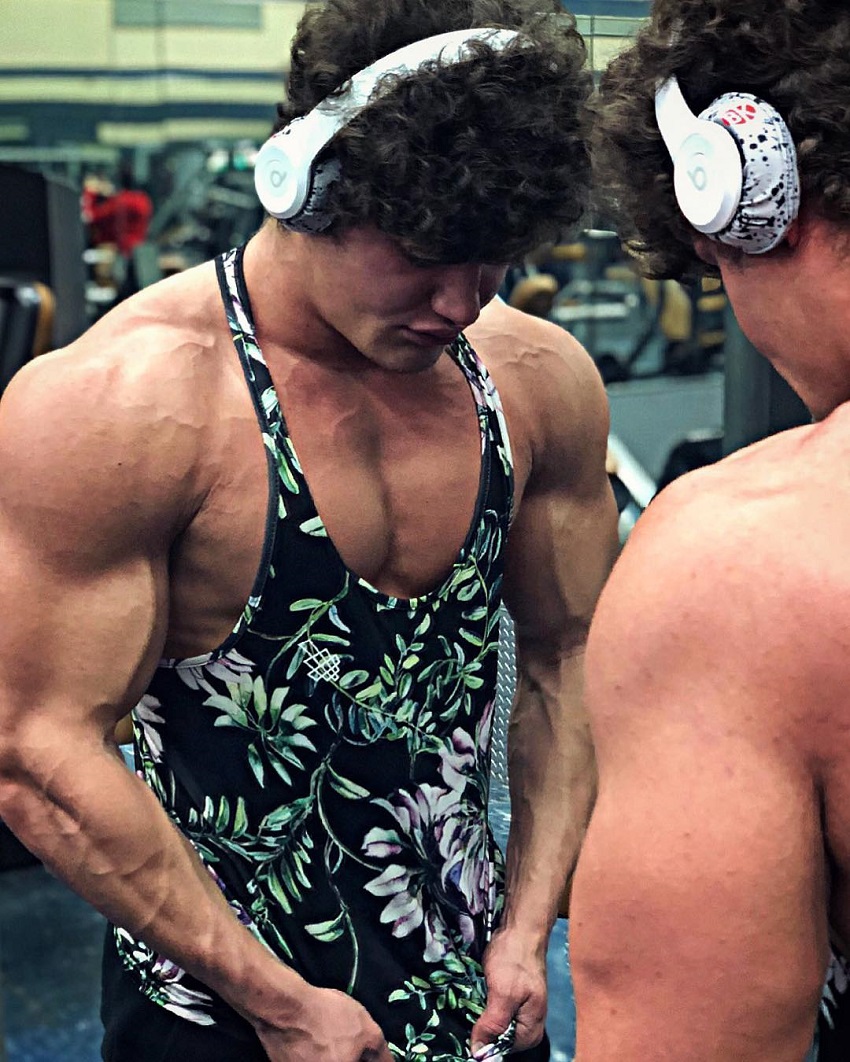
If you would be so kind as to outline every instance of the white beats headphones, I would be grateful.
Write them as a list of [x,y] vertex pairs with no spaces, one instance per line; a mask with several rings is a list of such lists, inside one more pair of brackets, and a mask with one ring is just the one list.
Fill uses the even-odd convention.
[[775,108],[750,93],[725,93],[696,116],[687,105],[675,76],[660,84],[654,99],[657,125],[674,164],[674,189],[680,210],[694,228],[716,240],[752,254],[762,254],[778,246],[799,211],[800,189],[795,144],[786,124]]
[[268,140],[259,151],[255,165],[255,186],[262,205],[268,213],[296,231],[318,232],[328,227],[333,219],[324,209],[328,190],[340,175],[338,161],[332,158],[316,166],[316,158],[340,130],[354,119],[373,99],[382,94],[381,79],[387,75],[412,76],[428,61],[435,60],[452,64],[469,58],[469,42],[482,41],[500,51],[519,36],[515,31],[497,29],[492,27],[448,32],[421,40],[390,53],[356,74],[348,81],[342,93],[325,99],[306,115],[295,120]]

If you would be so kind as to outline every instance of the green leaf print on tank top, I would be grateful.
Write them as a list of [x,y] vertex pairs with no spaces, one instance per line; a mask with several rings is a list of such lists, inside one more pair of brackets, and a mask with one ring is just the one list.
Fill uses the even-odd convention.
[[[383,1029],[396,1060],[467,1061],[470,1030],[486,1002],[481,956],[500,912],[503,868],[486,819],[503,557],[513,491],[511,450],[499,398],[486,371],[462,336],[451,349],[478,409],[482,449],[480,485],[474,518],[456,563],[438,588],[416,599],[389,598],[345,567],[317,513],[252,326],[239,250],[217,261],[226,311],[265,442],[270,484],[264,555],[251,597],[231,636],[216,652],[186,660],[164,660],[134,714],[137,769],[201,858],[243,925],[310,983],[346,991],[361,1002]],[[233,1012],[204,986],[122,930],[115,930],[122,959],[148,998],[193,1022],[228,1025]]]

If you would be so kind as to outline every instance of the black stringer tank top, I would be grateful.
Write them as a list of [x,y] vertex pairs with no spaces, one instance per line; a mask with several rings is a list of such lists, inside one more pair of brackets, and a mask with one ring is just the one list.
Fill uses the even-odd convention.
[[[216,651],[192,659],[163,660],[134,714],[136,767],[215,878],[239,920],[309,982],[347,992],[361,1002],[381,1026],[396,1058],[469,1059],[469,1030],[486,1002],[481,957],[501,904],[502,865],[486,821],[503,559],[513,491],[511,450],[499,397],[482,363],[462,336],[450,349],[478,408],[481,445],[480,484],[474,518],[460,553],[440,587],[415,599],[389,598],[345,566],[319,517],[283,419],[280,402],[256,339],[239,249],[223,255],[216,263],[226,313],[266,446],[270,477],[265,547],[252,593],[231,635]],[[205,987],[122,930],[115,930],[118,953],[148,999],[201,1024],[227,1023],[234,1013]]]

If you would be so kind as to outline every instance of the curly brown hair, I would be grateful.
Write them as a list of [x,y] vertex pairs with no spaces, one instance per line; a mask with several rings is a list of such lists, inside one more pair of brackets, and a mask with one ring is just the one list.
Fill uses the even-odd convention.
[[803,203],[842,228],[850,228],[850,5],[822,0],[656,0],[649,20],[640,30],[634,43],[615,57],[601,78],[600,89],[591,106],[595,116],[592,149],[597,197],[648,276],[685,279],[707,271],[692,249],[694,232],[677,209],[673,189],[671,160],[662,142],[654,114],[655,85],[675,73],[691,110],[698,113],[725,91],[751,92],[774,106],[786,120],[797,147]]
[[518,30],[523,38],[498,52],[481,41],[470,46],[471,60],[452,65],[429,62],[414,77],[401,79],[339,133],[330,147],[341,163],[343,179],[332,188],[329,206],[335,220],[331,234],[351,225],[370,223],[397,239],[408,255],[424,262],[513,261],[546,241],[560,238],[580,221],[588,203],[590,180],[586,103],[592,89],[584,41],[558,0],[328,0],[323,6],[306,10],[293,41],[287,100],[279,105],[275,132],[339,89],[354,73],[398,48],[431,35],[464,28],[495,27]]

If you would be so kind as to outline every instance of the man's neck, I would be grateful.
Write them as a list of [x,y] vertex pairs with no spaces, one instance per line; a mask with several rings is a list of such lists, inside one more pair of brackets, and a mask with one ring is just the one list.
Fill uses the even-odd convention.
[[358,360],[357,353],[343,337],[327,323],[316,307],[309,284],[309,270],[305,270],[302,254],[302,242],[310,237],[287,232],[272,220],[267,220],[246,246],[243,265],[246,286],[250,297],[257,337],[265,351],[272,352],[281,348],[307,359],[344,365]]

